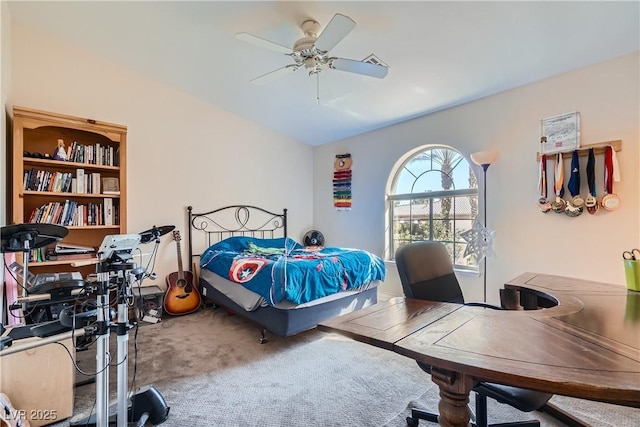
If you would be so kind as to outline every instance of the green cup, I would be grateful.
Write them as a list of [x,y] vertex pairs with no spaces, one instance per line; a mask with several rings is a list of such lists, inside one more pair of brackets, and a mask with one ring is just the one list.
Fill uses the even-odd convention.
[[634,291],[640,291],[640,260],[624,260],[624,265],[626,281],[628,289]]

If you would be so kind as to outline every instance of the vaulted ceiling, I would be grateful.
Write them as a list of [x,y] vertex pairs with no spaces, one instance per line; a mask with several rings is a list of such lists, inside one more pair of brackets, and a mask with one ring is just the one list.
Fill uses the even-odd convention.
[[[585,2],[563,1],[554,2],[362,1],[257,1],[138,1],[77,1],[61,2],[10,1],[9,8],[14,24],[32,26],[54,37],[109,59],[309,145],[319,145],[464,103],[502,91],[639,50],[640,46],[640,2]],[[289,48],[302,36],[301,23],[312,18],[323,28],[337,12],[355,20],[356,26],[330,51],[330,55],[360,61],[372,54],[389,66],[388,75],[382,79],[334,69],[325,70],[316,76],[309,76],[304,67],[259,87],[250,80],[292,63],[292,57],[236,39],[235,35],[242,31]]]

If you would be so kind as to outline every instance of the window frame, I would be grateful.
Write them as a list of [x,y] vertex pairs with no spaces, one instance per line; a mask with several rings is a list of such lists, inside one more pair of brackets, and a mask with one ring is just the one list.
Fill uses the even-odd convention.
[[[480,192],[477,171],[472,167],[472,163],[469,158],[451,146],[431,144],[423,146],[408,153],[394,167],[390,175],[390,184],[386,193],[385,209],[388,213],[388,225],[386,235],[388,254],[387,259],[395,262],[396,241],[395,237],[394,206],[395,202],[400,201],[423,200],[433,200],[445,197],[450,197],[455,201],[455,197],[476,196],[477,202],[475,216],[470,216],[469,220],[472,225],[479,215]],[[405,167],[421,154],[438,149],[451,151],[462,158],[456,165],[465,160],[475,180],[476,188],[455,189],[455,183],[453,183],[454,188],[451,190],[429,191],[417,193],[406,193],[392,194],[405,168],[415,177],[414,184],[423,174],[434,172],[440,174],[442,169],[433,166],[443,166],[432,161],[429,169],[424,169],[418,176]],[[479,274],[479,265],[470,265],[456,264],[454,259],[451,260],[455,271]],[[461,242],[456,239],[456,222],[461,220],[457,220],[454,215],[452,219],[453,227],[453,240],[434,240],[453,245]],[[433,237],[433,218],[430,214],[427,219],[430,223],[429,227],[430,237]],[[409,221],[413,221],[410,215]],[[408,240],[411,242],[419,240]]]

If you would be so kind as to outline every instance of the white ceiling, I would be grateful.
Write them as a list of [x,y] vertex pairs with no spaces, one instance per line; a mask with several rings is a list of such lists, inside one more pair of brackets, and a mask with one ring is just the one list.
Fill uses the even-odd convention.
[[[640,14],[638,1],[616,2],[534,2],[336,1],[260,2],[230,1],[54,2],[12,1],[8,6],[14,23],[33,26],[62,40],[110,59],[309,145],[320,145],[463,103],[564,72],[640,50]],[[247,32],[282,45],[291,46],[302,34],[300,23],[311,18],[325,26],[336,12],[352,17],[357,26],[330,52],[333,56],[361,60],[373,53],[391,67],[385,80],[330,69],[320,76],[320,105],[316,103],[316,80],[301,69],[265,86],[255,86],[248,81],[292,62],[289,57],[234,39],[236,32]]]

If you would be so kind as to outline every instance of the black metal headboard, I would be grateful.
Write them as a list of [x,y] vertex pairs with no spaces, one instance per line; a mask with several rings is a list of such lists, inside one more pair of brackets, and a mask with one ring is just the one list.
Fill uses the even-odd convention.
[[279,214],[257,207],[249,205],[232,205],[202,213],[193,213],[193,207],[188,205],[188,222],[189,256],[190,263],[193,263],[193,258],[201,255],[194,253],[194,231],[201,231],[204,235],[204,249],[219,241],[232,236],[246,236],[262,238],[287,237],[287,208],[283,209],[283,213]]

